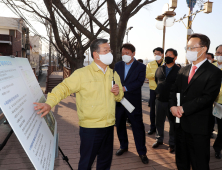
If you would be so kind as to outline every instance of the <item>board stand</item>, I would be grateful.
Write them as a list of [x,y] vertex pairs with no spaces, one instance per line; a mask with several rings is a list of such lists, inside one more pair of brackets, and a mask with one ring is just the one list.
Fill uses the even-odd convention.
[[3,143],[0,144],[0,151],[3,149],[9,139],[13,132],[12,128],[11,130],[3,142]]
[[60,147],[58,145],[59,150],[61,153],[63,157],[63,160],[65,160],[69,166],[71,170],[73,170],[72,166],[70,165],[68,157],[64,155],[64,154]]

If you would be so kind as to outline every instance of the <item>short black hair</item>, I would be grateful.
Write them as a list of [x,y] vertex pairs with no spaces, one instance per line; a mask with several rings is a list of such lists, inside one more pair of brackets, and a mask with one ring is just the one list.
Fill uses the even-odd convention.
[[143,60],[141,59],[136,60],[138,61],[142,63],[143,63]]
[[214,59],[214,54],[212,53],[208,53],[206,54],[211,55],[212,59]]
[[164,51],[163,48],[159,47],[158,47],[154,49],[153,52],[154,53],[156,51],[158,51],[162,53],[163,55]]
[[188,39],[188,41],[192,38],[199,38],[200,40],[200,41],[199,45],[204,47],[208,47],[207,48],[206,54],[208,52],[210,45],[210,40],[207,36],[203,34],[195,33],[196,34],[192,34]]
[[216,47],[216,52],[217,50],[221,45],[222,47],[222,44]]
[[170,48],[166,50],[165,54],[165,56],[168,51],[169,51],[173,52],[174,56],[176,56],[177,58],[178,54],[177,51],[175,49],[171,48]]
[[108,40],[106,39],[96,39],[92,41],[90,45],[90,49],[92,57],[93,58],[94,58],[93,53],[94,52],[98,52],[100,50],[99,47],[100,44],[104,44],[108,42]]
[[123,44],[120,50],[120,52],[122,52],[122,48],[128,49],[129,50],[133,53],[134,53],[136,49],[135,48],[132,44],[126,43],[127,44]]

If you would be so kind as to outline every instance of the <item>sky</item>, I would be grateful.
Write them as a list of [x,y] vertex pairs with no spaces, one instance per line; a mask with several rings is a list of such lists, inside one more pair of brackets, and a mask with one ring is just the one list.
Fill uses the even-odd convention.
[[[162,47],[163,31],[156,28],[156,17],[162,14],[162,9],[165,3],[169,3],[169,0],[157,0],[157,1],[140,10],[137,14],[130,19],[127,27],[133,27],[129,34],[129,40],[136,48],[136,52],[135,59],[146,59],[150,61],[155,59],[154,58],[152,50],[157,47]],[[197,14],[193,22],[192,27],[194,33],[201,33],[206,35],[210,38],[211,42],[209,52],[215,53],[215,49],[218,45],[222,44],[222,6],[222,0],[211,0],[213,3],[213,13],[207,14],[201,12]],[[185,63],[185,52],[184,48],[186,45],[187,30],[182,22],[177,22],[171,27],[166,27],[165,49],[172,48],[177,49],[178,53],[177,63]],[[189,10],[187,5],[186,0],[178,0],[178,4],[175,10],[176,14],[175,18],[177,20],[182,17],[186,14],[187,16]],[[9,17],[17,17],[9,9],[2,4],[0,4],[1,11],[0,12],[0,16]],[[41,35],[47,35],[44,27],[35,23],[36,29]],[[43,51],[47,52],[47,44],[43,44]],[[195,11],[201,9],[197,4],[193,10]],[[185,19],[183,23],[187,24],[187,19]],[[126,42],[126,38],[125,36],[124,42]]]

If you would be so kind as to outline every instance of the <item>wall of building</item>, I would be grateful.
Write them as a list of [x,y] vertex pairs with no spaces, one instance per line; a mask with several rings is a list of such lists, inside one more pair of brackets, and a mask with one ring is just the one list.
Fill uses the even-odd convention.
[[0,27],[0,34],[9,35],[9,29],[1,29]]
[[21,18],[14,18],[4,17],[0,17],[0,28],[2,29],[6,29],[19,30],[19,32],[22,32],[22,29],[23,23]]
[[0,43],[0,54],[1,52],[4,56],[8,56],[12,55],[12,45],[2,43],[1,45]]
[[22,39],[21,41],[22,37],[22,34],[18,31],[16,29],[16,37],[13,37],[13,41],[12,46],[13,54],[11,54],[18,57],[22,57],[22,49],[21,44],[22,46]]

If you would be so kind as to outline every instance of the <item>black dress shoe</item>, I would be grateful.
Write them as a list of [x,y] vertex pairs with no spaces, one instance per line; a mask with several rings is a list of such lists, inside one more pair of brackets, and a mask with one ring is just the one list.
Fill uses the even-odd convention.
[[175,146],[174,145],[170,145],[169,150],[170,153],[173,153],[175,150]]
[[157,131],[155,130],[149,130],[148,133],[148,135],[151,135]]
[[141,160],[144,164],[148,164],[149,162],[149,160],[147,156],[145,155],[140,155],[138,156],[142,159]]
[[221,159],[221,152],[215,152],[215,156],[217,159]]
[[163,145],[163,142],[155,142],[152,146],[152,148],[156,148],[160,146],[158,145]]
[[128,151],[128,149],[121,149],[121,148],[117,150],[116,155],[119,156],[123,154],[123,153]]

